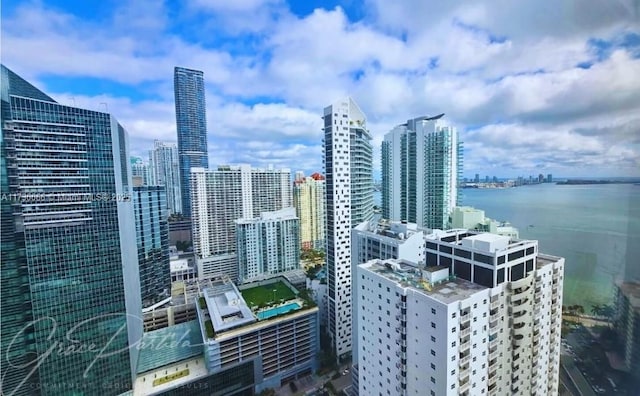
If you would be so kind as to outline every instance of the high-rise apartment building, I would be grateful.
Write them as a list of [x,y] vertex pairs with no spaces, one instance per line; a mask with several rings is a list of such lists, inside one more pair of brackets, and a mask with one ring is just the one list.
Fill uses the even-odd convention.
[[8,395],[60,394],[115,395],[131,390],[138,352],[133,346],[142,336],[141,309],[131,182],[131,172],[126,131],[110,114],[61,105],[7,68],[1,66],[1,200],[2,213],[1,252],[1,343],[2,393]]
[[328,281],[328,331],[331,339],[333,351],[338,361],[349,355],[352,349],[351,330],[352,313],[351,288],[351,229],[359,224],[372,218],[373,210],[372,152],[371,137],[366,127],[366,117],[352,98],[347,98],[324,108],[324,147],[323,151],[326,182],[326,206],[327,210],[326,253]]
[[192,192],[192,239],[198,267],[198,276],[202,279],[224,274],[229,276],[232,281],[238,281],[238,265],[236,253],[236,219],[257,217],[263,212],[270,212],[293,206],[290,184],[290,170],[286,169],[281,170],[252,168],[247,164],[237,166],[221,166],[216,170],[192,168],[191,188]]
[[538,254],[537,241],[514,241],[504,236],[456,230],[436,233],[426,237],[427,267],[402,260],[373,260],[359,266],[357,274],[359,327],[358,338],[359,394],[426,395],[449,395],[558,394],[560,341],[564,258]]
[[422,227],[442,229],[446,228],[450,213],[460,200],[458,187],[462,172],[462,146],[455,128],[445,125],[441,119],[444,114],[433,117],[421,117],[409,120],[405,123],[397,126],[385,135],[382,145],[382,217],[394,220],[404,220],[415,223]]
[[297,176],[293,186],[293,198],[297,216],[300,220],[300,235],[301,245],[303,249],[325,249],[325,237],[326,217],[325,204],[326,200],[325,193],[325,178],[318,173],[314,173],[309,177],[305,177],[297,172]]
[[236,219],[237,255],[239,270],[239,280],[243,282],[262,277],[299,269],[300,247],[299,235],[300,231],[300,221],[296,216],[294,207],[289,207],[278,211],[261,213],[259,217],[253,218]]
[[149,185],[158,185],[165,186],[167,198],[167,203],[170,214],[182,213],[182,201],[180,184],[180,177],[179,158],[177,146],[172,143],[166,143],[156,140],[154,143],[154,148],[149,153],[150,179]]
[[208,168],[207,130],[206,121],[206,110],[203,72],[181,67],[174,67],[174,87],[178,144],[181,183],[182,205],[183,214],[187,217],[191,217],[190,194],[190,168]]
[[[419,227],[414,223],[394,222],[384,219],[377,219],[374,215],[374,220],[363,222],[352,230],[352,250],[351,254],[352,266],[352,274],[356,274],[358,265],[374,259],[388,259],[392,258],[406,260],[424,265],[425,255],[425,244],[424,237],[427,231]],[[353,312],[352,321],[352,365],[353,393],[357,395],[358,385],[358,334],[359,330],[358,321],[358,288],[352,288],[352,295]]]
[[165,186],[143,186],[133,188],[133,199],[140,278],[140,288],[142,299],[142,307],[147,308],[159,303],[170,297],[171,285],[170,262],[168,227],[168,219]]

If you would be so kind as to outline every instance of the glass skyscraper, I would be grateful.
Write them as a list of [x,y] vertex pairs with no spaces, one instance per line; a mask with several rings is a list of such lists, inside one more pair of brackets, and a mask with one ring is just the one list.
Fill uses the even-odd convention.
[[133,188],[133,198],[140,276],[140,285],[143,309],[149,307],[162,301],[170,296],[171,278],[170,269],[167,204],[165,186],[142,186]]
[[382,145],[382,214],[384,218],[397,221],[404,220],[429,228],[446,229],[451,211],[459,204],[460,192],[458,188],[462,171],[462,146],[455,128],[446,125],[440,120],[444,114],[434,117],[421,117],[409,120],[405,123],[397,126],[385,135]]
[[207,133],[204,83],[203,72],[175,66],[174,75],[174,86],[179,157],[182,201],[182,212],[186,217],[191,217],[190,180],[190,169],[194,167],[203,168],[208,168]]
[[2,258],[1,341],[0,356],[3,394],[24,395],[116,395],[130,390],[137,359],[137,349],[128,347],[138,341],[142,334],[138,268],[131,196],[131,173],[126,132],[110,114],[61,105],[2,65],[1,104],[2,108],[1,157]]

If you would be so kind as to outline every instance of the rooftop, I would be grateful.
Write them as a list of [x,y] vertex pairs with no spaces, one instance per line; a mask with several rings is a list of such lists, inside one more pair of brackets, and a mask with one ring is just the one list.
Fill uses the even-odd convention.
[[174,260],[170,260],[170,271],[173,272],[182,271],[191,269],[195,269],[194,268],[189,266],[189,260],[187,259],[176,259]]
[[373,260],[361,265],[360,266],[395,282],[403,288],[411,289],[433,298],[445,304],[449,304],[458,301],[463,300],[480,291],[488,289],[486,287],[452,276],[448,276],[442,281],[433,284],[428,282],[423,275],[423,270],[430,272],[448,270],[445,266],[438,269],[426,267],[422,268],[412,263],[402,260],[390,259],[388,260]]
[[398,240],[404,240],[409,238],[415,234],[420,232],[424,232],[425,230],[419,227],[414,223],[395,221],[388,221],[390,220],[380,218],[378,221],[373,220],[362,223],[356,227],[359,231],[364,231],[390,238]]
[[527,245],[537,244],[536,240],[515,239],[509,236],[490,233],[473,231],[465,229],[453,229],[448,231],[434,230],[429,234],[424,237],[428,240],[435,240],[478,250],[493,253],[519,247],[523,247]]
[[133,394],[134,396],[151,395],[158,395],[169,390],[189,383],[197,379],[205,377],[209,375],[206,363],[203,356],[198,356],[192,358],[154,369],[154,370],[138,375],[135,381]]
[[203,297],[206,303],[207,311],[215,332],[219,332],[254,322],[256,319],[238,290],[234,284],[228,280],[218,280],[209,284],[203,288]]
[[198,286],[201,294],[199,305],[203,314],[202,321],[209,338],[214,338],[216,334],[244,327],[252,324],[297,311],[308,307],[308,298],[299,296],[299,292],[283,277],[276,277],[246,284],[240,286],[240,290],[227,278],[199,281]]

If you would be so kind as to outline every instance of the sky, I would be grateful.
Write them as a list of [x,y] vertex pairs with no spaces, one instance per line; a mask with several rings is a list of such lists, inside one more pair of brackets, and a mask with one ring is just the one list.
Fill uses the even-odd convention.
[[173,70],[177,65],[205,71],[209,157],[210,165],[246,163],[262,167],[272,165],[310,173],[322,170],[322,108],[350,95],[366,114],[374,145],[374,179],[380,179],[380,145],[386,132],[410,118],[444,113],[446,122],[456,127],[464,144],[464,176],[515,177],[550,173],[563,177],[640,176],[640,0],[488,0],[470,1],[402,0],[325,1],[313,0],[201,0],[179,1],[52,0],[26,1],[6,0],[2,2],[1,62],[61,103],[112,113],[129,132],[132,155],[146,158],[154,140],[176,141]]

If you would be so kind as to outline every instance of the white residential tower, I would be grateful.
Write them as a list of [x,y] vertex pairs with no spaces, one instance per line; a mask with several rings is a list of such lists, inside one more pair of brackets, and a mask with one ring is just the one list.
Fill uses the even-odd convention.
[[373,214],[372,149],[370,133],[366,128],[366,117],[356,103],[349,97],[325,108],[323,117],[324,125],[324,162],[326,182],[326,202],[327,213],[326,252],[328,283],[328,330],[332,343],[332,348],[338,361],[349,355],[352,349],[351,330],[351,229],[362,222],[370,219]]

